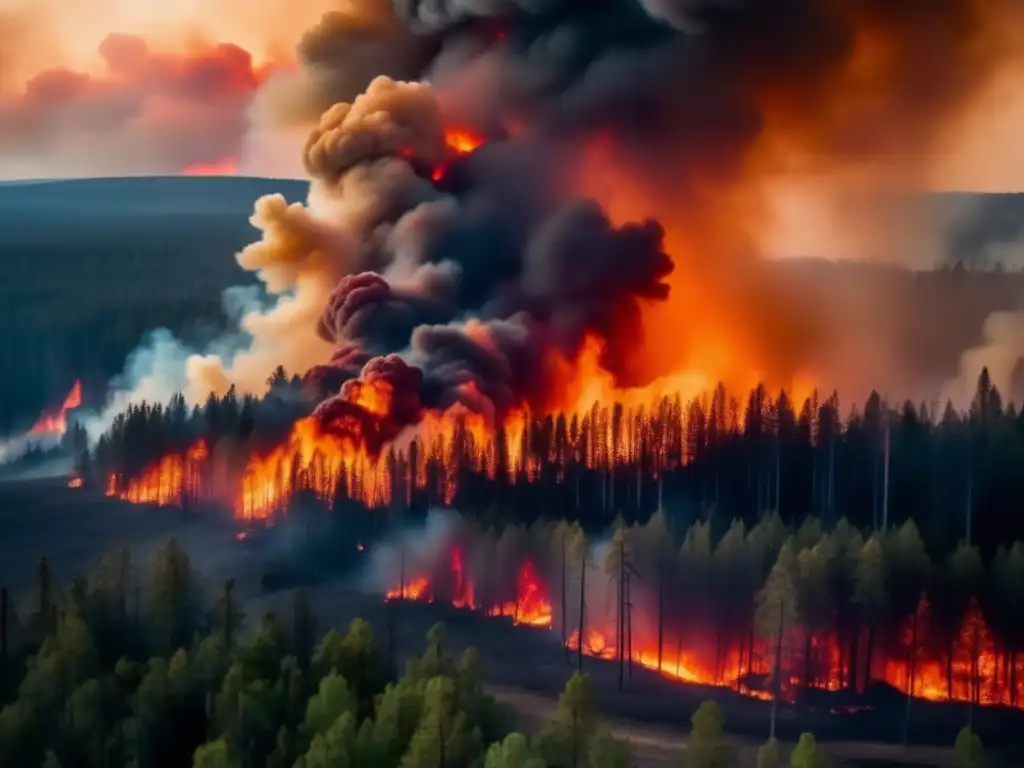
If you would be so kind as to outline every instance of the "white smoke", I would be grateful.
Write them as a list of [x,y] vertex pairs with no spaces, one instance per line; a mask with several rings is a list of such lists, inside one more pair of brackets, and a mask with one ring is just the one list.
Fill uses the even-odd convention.
[[406,582],[419,575],[433,572],[439,563],[447,560],[450,547],[454,542],[461,523],[460,517],[454,510],[436,508],[429,510],[423,527],[407,528],[396,533],[389,541],[376,545],[370,553],[369,564],[363,578],[363,589],[374,594],[384,594],[395,588],[403,581],[403,571]]

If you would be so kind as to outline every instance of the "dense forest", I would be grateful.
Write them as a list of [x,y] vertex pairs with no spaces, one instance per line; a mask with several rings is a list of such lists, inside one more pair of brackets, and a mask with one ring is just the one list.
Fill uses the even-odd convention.
[[[46,558],[39,563],[35,592],[23,622],[14,613],[5,588],[0,603],[0,765],[99,768],[120,765],[142,768],[338,768],[628,768],[633,765],[629,743],[616,738],[600,720],[590,677],[579,672],[570,678],[552,714],[532,737],[514,730],[512,712],[484,692],[479,655],[472,648],[453,660],[442,624],[429,630],[423,655],[409,659],[401,676],[396,675],[397,659],[376,641],[369,623],[356,618],[344,634],[332,629],[316,641],[317,619],[304,592],[296,592],[288,618],[267,614],[244,631],[244,613],[230,580],[210,604],[186,552],[172,539],[157,549],[149,564],[135,564],[125,549],[105,557],[91,578],[79,577],[65,590],[58,590]],[[736,765],[735,749],[725,740],[723,712],[714,701],[705,701],[693,715],[683,763],[694,768],[729,768]],[[984,757],[980,739],[966,726],[957,737],[953,759],[958,768],[980,768]],[[812,735],[804,733],[787,762],[793,768],[825,765],[825,756]],[[771,738],[757,753],[758,768],[779,768],[783,763],[779,742]]]
[[[811,515],[830,528],[843,518],[858,530],[884,530],[914,520],[932,557],[943,561],[964,540],[991,558],[999,546],[1024,538],[1024,415],[1006,403],[983,370],[968,413],[947,407],[940,412],[926,405],[887,403],[874,393],[863,406],[843,407],[838,396],[813,394],[801,404],[758,387],[740,400],[720,387],[703,399],[687,403],[667,398],[644,412],[599,403],[586,414],[530,418],[516,440],[503,427],[493,436],[495,465],[481,465],[469,435],[457,436],[446,446],[417,445],[388,461],[391,466],[417,464],[420,480],[403,495],[419,511],[446,502],[467,514],[483,516],[493,523],[529,523],[540,517],[576,519],[588,530],[603,530],[617,517],[641,522],[662,506],[676,525],[709,518],[714,538],[721,537],[734,519],[753,526],[766,510],[776,510],[786,524],[797,526]],[[265,398],[238,397],[232,392],[190,410],[180,396],[167,405],[138,404],[116,418],[111,430],[81,462],[85,476],[105,488],[113,477],[126,481],[142,474],[167,454],[182,454],[200,438],[214,457],[195,471],[240,476],[250,458],[285,442],[292,423],[311,409],[315,399],[303,400],[302,382],[279,369]],[[367,499],[346,469],[333,478],[320,466],[298,464],[294,467],[291,494],[308,488],[337,508]],[[179,485],[175,504],[196,489]]]
[[[273,518],[304,545],[295,560],[328,565],[341,553],[449,504],[468,520],[443,553],[402,567],[402,584],[415,575],[430,582],[430,597],[481,608],[520,603],[524,568],[535,569],[554,608],[548,620],[561,630],[565,648],[644,664],[668,674],[689,668],[690,679],[764,694],[772,677],[794,698],[819,690],[871,697],[877,682],[926,698],[1018,707],[1024,702],[1023,627],[1024,530],[1018,511],[1024,501],[1024,418],[1000,396],[984,370],[968,413],[887,404],[877,395],[842,419],[837,397],[811,397],[796,409],[784,394],[774,398],[759,387],[740,402],[721,388],[701,402],[664,401],[647,413],[597,405],[583,416],[533,419],[514,440],[500,427],[492,442],[518,445],[518,462],[481,463],[471,434],[458,431],[442,447],[417,444],[387,457],[393,478],[412,480],[385,504],[368,506],[351,466],[333,477],[316,457],[293,462],[288,494]],[[203,440],[202,460],[182,463],[174,493],[158,502],[215,513],[217,498],[204,494],[218,474],[242,471],[252,456],[287,438],[303,383],[280,370],[264,398],[212,397],[190,411],[180,397],[165,406],[133,406],[80,464],[84,478],[116,496],[119,481]],[[452,587],[470,578],[472,601]],[[634,567],[644,579],[628,584]]]

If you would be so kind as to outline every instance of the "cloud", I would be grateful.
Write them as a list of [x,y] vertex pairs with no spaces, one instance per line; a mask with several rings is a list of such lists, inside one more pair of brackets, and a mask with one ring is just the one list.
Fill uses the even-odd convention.
[[246,50],[231,44],[205,46],[185,54],[154,52],[142,38],[130,35],[109,35],[98,49],[105,68],[99,76],[62,68],[44,70],[31,78],[15,95],[0,98],[0,176],[79,176],[177,173],[194,164],[218,163],[238,157],[246,127],[248,106],[263,77]]

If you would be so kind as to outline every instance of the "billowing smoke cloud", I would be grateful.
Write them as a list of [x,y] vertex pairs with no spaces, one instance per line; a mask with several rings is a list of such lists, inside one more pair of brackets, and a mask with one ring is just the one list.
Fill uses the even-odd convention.
[[248,106],[262,78],[247,51],[234,45],[205,46],[185,56],[153,52],[142,38],[128,35],[110,35],[99,48],[105,70],[97,76],[65,69],[50,69],[34,75],[20,90],[0,90],[0,177],[125,175],[178,173],[198,164],[209,165],[237,161],[246,127]]
[[[777,210],[779,189],[812,190],[832,218],[832,232],[853,242],[889,242],[869,211],[908,189],[925,187],[957,124],[1015,53],[1008,31],[1023,13],[1011,0],[911,0],[898,4],[861,0],[758,2],[487,2],[367,2],[328,16],[300,42],[300,72],[271,82],[252,110],[263,126],[299,127],[319,112],[301,156],[312,183],[308,204],[288,206],[279,197],[260,200],[253,221],[265,235],[238,257],[280,300],[242,321],[250,343],[239,351],[191,358],[188,377],[194,398],[211,388],[261,391],[267,375],[279,363],[308,377],[343,415],[354,401],[344,382],[380,380],[375,358],[394,352],[423,373],[418,403],[428,408],[460,404],[485,414],[499,414],[517,405],[556,406],[561,374],[591,338],[599,340],[601,365],[619,388],[692,371],[734,386],[788,386],[804,377],[858,396],[870,386],[914,382],[899,358],[915,344],[851,332],[859,319],[880,314],[867,295],[858,308],[779,277],[762,260],[767,240],[784,248]],[[450,140],[453,126],[486,142],[475,149]],[[842,204],[852,195],[869,202],[853,218]]]

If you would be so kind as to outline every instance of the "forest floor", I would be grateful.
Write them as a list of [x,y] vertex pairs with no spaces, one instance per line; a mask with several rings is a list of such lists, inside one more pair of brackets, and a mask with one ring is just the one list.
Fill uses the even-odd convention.
[[[126,543],[138,558],[145,557],[162,538],[177,536],[212,589],[229,577],[236,579],[237,591],[250,620],[270,610],[285,618],[290,612],[293,589],[264,592],[260,580],[267,571],[267,553],[237,542],[233,525],[104,499],[63,487],[62,481],[0,483],[0,583],[12,588],[16,606],[28,597],[39,558],[47,554],[62,584],[87,570],[104,554]],[[549,629],[513,628],[507,620],[488,619],[447,606],[412,603],[383,604],[378,596],[363,591],[351,577],[332,579],[307,587],[322,632],[331,626],[343,628],[358,615],[369,621],[383,644],[390,642],[397,659],[421,653],[428,628],[439,620],[445,624],[452,654],[473,645],[480,653],[485,679],[493,694],[514,709],[525,731],[534,730],[553,709],[566,680],[576,670],[576,656],[566,660],[559,637]],[[741,766],[753,766],[756,749],[767,737],[770,705],[723,688],[680,684],[638,667],[618,691],[618,666],[613,662],[584,658],[584,670],[592,676],[599,707],[614,732],[633,741],[638,767],[678,766],[692,714],[703,699],[714,698],[723,708],[730,737],[739,749]],[[779,706],[778,730],[783,743],[792,745],[802,730],[814,732],[836,765],[854,768],[944,767],[952,764],[951,744],[968,715],[964,706],[914,701],[910,748],[898,745],[906,704],[893,701],[857,715],[833,715],[828,710]],[[975,713],[976,728],[990,748],[998,737],[1024,733],[1022,714],[988,709]],[[1024,744],[992,755],[991,768],[1024,765]]]

